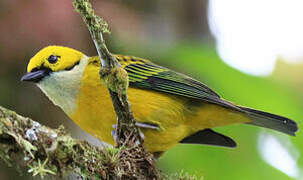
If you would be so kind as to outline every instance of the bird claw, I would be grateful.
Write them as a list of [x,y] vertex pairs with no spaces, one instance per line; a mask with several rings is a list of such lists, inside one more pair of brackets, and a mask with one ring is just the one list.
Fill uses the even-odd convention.
[[[118,139],[117,132],[116,128],[114,128],[115,127],[117,126],[115,125],[113,125],[113,126],[114,130],[111,131],[111,134],[114,139],[115,142],[117,142],[117,137]],[[139,128],[139,135],[142,140],[146,139],[145,138],[144,134]]]
[[[140,128],[146,129],[159,130],[159,126],[154,124],[147,123],[143,123],[137,122],[135,124],[138,128],[139,126],[139,135],[143,141],[145,139],[145,135],[144,134],[141,130]],[[117,124],[113,124],[112,127],[114,130],[111,131],[111,135],[112,135],[115,141],[117,141]]]
[[117,133],[116,129],[115,129],[111,131],[111,134],[115,142],[117,142]]
[[143,132],[139,129],[138,128],[140,138],[143,140],[145,139],[145,136]]
[[155,124],[147,123],[136,122],[135,125],[138,127],[148,129],[159,130],[159,126]]

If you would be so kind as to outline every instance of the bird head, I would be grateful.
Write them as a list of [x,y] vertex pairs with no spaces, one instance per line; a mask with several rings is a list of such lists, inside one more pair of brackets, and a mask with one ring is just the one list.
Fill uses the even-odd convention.
[[27,73],[20,79],[23,81],[27,81],[36,83],[41,90],[51,99],[54,104],[59,106],[67,113],[71,112],[75,106],[75,102],[81,85],[82,76],[88,63],[88,57],[79,51],[70,48],[59,46],[48,46],[39,51],[35,56],[31,58],[27,68]]
[[84,54],[76,50],[67,47],[57,46],[49,46],[45,48],[44,48],[37,53],[34,57],[32,57],[28,65],[27,70],[27,74],[23,76],[21,80],[24,81],[28,81],[38,83],[43,79],[53,73],[59,72],[68,71],[72,70],[75,66],[79,65],[81,58],[82,60],[85,56]]

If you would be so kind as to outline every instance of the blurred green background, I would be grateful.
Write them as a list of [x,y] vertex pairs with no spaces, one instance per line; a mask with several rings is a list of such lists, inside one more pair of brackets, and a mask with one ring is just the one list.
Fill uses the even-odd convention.
[[[297,121],[299,128],[302,123],[303,113],[303,79],[303,63],[289,64],[285,58],[279,58],[272,74],[265,76],[253,76],[233,68],[222,61],[216,49],[216,42],[209,29],[208,8],[208,1],[200,0],[161,1],[123,0],[94,0],[93,4],[97,13],[108,21],[112,33],[106,37],[110,50],[115,53],[138,56],[149,59],[157,63],[193,77],[203,82],[219,93],[224,98],[239,104],[286,116]],[[50,1],[32,0],[23,1],[19,0],[0,0],[0,105],[13,110],[22,115],[30,117],[44,124],[55,128],[62,124],[66,127],[74,137],[88,140],[97,145],[99,140],[92,138],[69,120],[65,114],[48,100],[34,84],[20,83],[20,78],[26,71],[26,66],[30,58],[40,49],[48,45],[61,45],[70,47],[80,50],[88,55],[96,55],[95,49],[88,32],[80,16],[74,11],[70,0],[54,0]],[[302,179],[303,160],[300,155],[303,150],[303,134],[299,131],[296,138],[260,128],[243,125],[226,126],[215,129],[233,138],[238,144],[237,149],[230,149],[206,146],[190,145],[179,145],[166,153],[164,157],[160,159],[158,165],[166,174],[183,171],[203,177],[208,180],[221,179],[245,180],[266,179],[284,180],[291,179]],[[20,176],[13,168],[8,168],[2,163],[0,167],[0,180],[17,179],[33,179],[27,175]]]

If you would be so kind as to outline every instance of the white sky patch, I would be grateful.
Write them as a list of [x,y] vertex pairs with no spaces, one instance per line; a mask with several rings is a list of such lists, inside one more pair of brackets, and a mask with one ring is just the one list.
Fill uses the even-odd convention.
[[303,56],[303,0],[230,0],[226,1],[222,0],[209,0],[209,20],[210,28],[217,41],[217,48],[220,56],[226,63],[244,72],[255,75],[268,75],[273,71],[277,58],[281,57],[291,62],[298,62]]
[[[276,137],[268,133],[263,132],[259,134],[258,143],[258,148],[261,155],[264,160],[269,164],[284,173],[291,177],[300,179],[301,171],[297,164],[297,161],[299,157],[299,153],[296,150],[296,149],[289,140],[289,138],[285,137],[283,139],[283,143]],[[289,149],[291,149],[292,153],[289,152]]]

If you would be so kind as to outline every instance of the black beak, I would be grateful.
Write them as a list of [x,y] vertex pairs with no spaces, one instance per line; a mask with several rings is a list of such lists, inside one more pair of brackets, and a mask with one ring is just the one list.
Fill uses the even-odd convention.
[[43,79],[45,77],[49,75],[50,71],[51,70],[45,69],[39,69],[34,71],[33,71],[26,74],[21,78],[21,81],[27,81],[37,83]]

